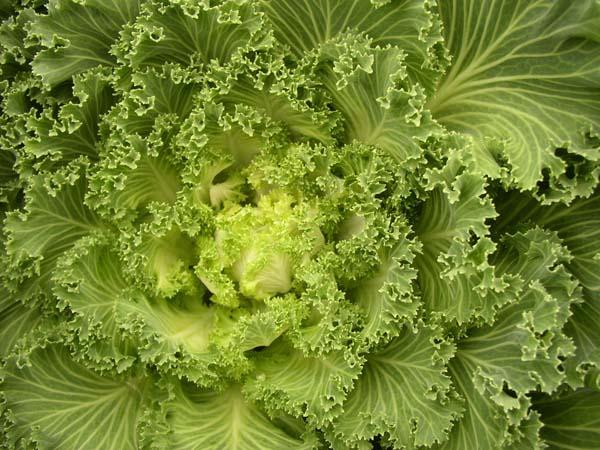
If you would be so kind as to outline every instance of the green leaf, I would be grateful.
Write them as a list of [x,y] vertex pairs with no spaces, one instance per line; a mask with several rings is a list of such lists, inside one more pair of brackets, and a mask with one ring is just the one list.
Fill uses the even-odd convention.
[[534,229],[524,234],[518,233],[504,238],[502,246],[493,259],[499,273],[505,272],[517,277],[522,287],[513,301],[499,310],[493,324],[470,330],[467,336],[458,343],[457,358],[467,360],[500,390],[505,382],[513,390],[523,395],[539,386],[544,392],[552,392],[562,381],[565,375],[559,370],[560,358],[568,354],[570,347],[561,331],[568,319],[570,302],[575,299],[577,285],[566,270],[559,264],[569,256],[554,235]]
[[255,366],[255,373],[245,382],[244,391],[253,398],[264,402],[268,410],[282,410],[296,417],[303,417],[318,426],[322,426],[341,412],[341,406],[346,397],[346,393],[360,373],[361,361],[357,359],[349,361],[342,352],[335,352],[317,357],[307,357],[283,341],[278,341],[266,349],[259,353],[253,359]]
[[359,333],[356,324],[360,323],[361,317],[357,306],[346,299],[344,293],[338,285],[333,272],[327,260],[327,255],[316,260],[312,260],[300,266],[296,281],[304,288],[298,300],[308,308],[308,317],[302,321],[301,327],[292,327],[287,334],[295,348],[302,350],[305,354],[319,356],[335,351],[347,350],[358,337]]
[[[25,305],[14,298],[14,296],[5,284],[5,278],[8,274],[3,271],[0,272],[0,361],[4,360],[14,349],[19,340],[28,334],[31,330],[36,329],[42,320],[42,314],[35,306],[29,305]],[[0,263],[6,264],[4,235],[0,231]]]
[[[565,328],[565,333],[573,339],[576,348],[574,356],[567,361],[567,370],[576,378],[569,380],[574,387],[580,386],[579,373],[585,374],[590,368],[591,365],[600,370],[600,331],[598,325],[600,322],[600,299],[597,297],[594,298],[584,297],[584,303],[577,304],[572,307],[573,314]],[[578,374],[573,373],[573,368]]]
[[385,47],[389,45],[402,49],[407,53],[406,63],[411,81],[420,83],[427,88],[432,88],[436,78],[436,71],[432,64],[432,47],[440,38],[436,25],[426,3],[418,0],[394,0],[381,7],[376,7],[373,1],[365,0],[267,0],[260,3],[274,29],[276,39],[285,44],[299,57],[338,35],[354,30],[365,34],[372,38],[374,45]]
[[[30,61],[35,51],[27,44],[27,30],[31,21],[35,16],[34,11],[30,8],[21,8],[14,5],[11,16],[3,19],[0,28],[0,45],[4,51],[0,60],[0,70],[6,79],[19,78],[15,75],[23,68],[22,66],[26,61]],[[11,1],[13,0],[3,0],[3,2]]]
[[[453,61],[448,72],[428,104],[435,118],[447,127],[482,138],[488,136],[504,141],[504,153],[512,167],[513,178],[518,188],[533,189],[546,168],[551,179],[557,179],[565,170],[563,161],[554,154],[554,148],[563,146],[591,161],[598,161],[600,155],[586,139],[586,133],[597,134],[600,130],[600,42],[587,30],[600,27],[600,13],[595,0],[570,1],[520,0],[509,3],[490,0],[474,3],[464,0],[444,0],[439,3],[446,39]],[[587,27],[580,27],[583,20]]]
[[283,448],[296,450],[314,448],[312,444],[296,436],[291,436],[269,419],[266,414],[255,405],[244,398],[239,387],[234,385],[223,392],[201,390],[190,385],[176,386],[174,394],[167,404],[163,406],[167,412],[166,421],[171,432],[168,436],[168,447],[177,450],[218,450],[222,449],[239,450],[254,450],[258,448],[269,450],[278,450]]
[[14,164],[16,159],[14,153],[7,150],[1,149],[0,152],[0,193],[6,188],[10,186],[12,182],[18,178],[18,174],[14,170]]
[[317,82],[322,83],[333,99],[334,106],[342,112],[345,119],[346,143],[356,141],[377,146],[403,164],[407,169],[415,165],[413,161],[422,158],[419,144],[437,131],[437,126],[432,122],[428,111],[423,109],[424,97],[422,89],[417,85],[412,85],[407,78],[404,52],[396,48],[371,48],[368,43],[351,34],[323,46],[320,57],[324,62],[319,65],[315,75]]
[[169,149],[162,144],[159,148],[155,148],[149,140],[136,135],[124,136],[115,135],[114,140],[100,155],[100,161],[90,176],[90,191],[88,200],[92,206],[110,220],[119,221],[124,217],[131,219],[151,202],[157,202],[168,204],[175,202],[181,181]]
[[3,19],[13,13],[14,13],[15,5],[15,0],[1,0],[0,3],[0,17]]
[[[282,123],[291,133],[293,137],[302,136],[325,142],[331,142],[332,138],[328,128],[332,128],[331,119],[308,108],[306,104],[287,93],[280,87],[266,85],[261,87],[262,82],[255,82],[245,77],[241,77],[231,85],[225,95],[219,95],[214,99],[225,108],[224,118],[234,123],[239,123],[247,134],[254,134],[253,130],[244,123],[252,120],[263,121],[269,120]],[[259,128],[259,124],[252,123],[251,128]],[[246,111],[239,106],[246,105],[250,108]],[[259,117],[251,117],[256,113]],[[261,118],[264,114],[265,119]]]
[[334,422],[333,434],[340,435],[343,441],[367,440],[378,434],[389,433],[396,447],[406,446],[410,448],[429,445],[446,440],[448,431],[452,426],[452,421],[458,417],[462,409],[452,395],[450,378],[445,374],[445,364],[452,355],[453,346],[440,338],[439,332],[422,324],[416,331],[405,330],[380,351],[369,354],[362,373],[344,406],[344,412]]
[[213,327],[215,312],[206,307],[196,298],[181,306],[170,304],[164,299],[151,300],[126,277],[119,253],[109,243],[110,236],[102,238],[81,240],[62,260],[57,272],[55,293],[76,316],[70,326],[78,332],[83,345],[82,349],[93,360],[99,362],[108,357],[122,368],[130,364],[132,358],[137,356],[149,359],[156,358],[167,358],[179,350],[188,355],[209,353],[209,336]]
[[140,343],[125,332],[132,320],[135,313],[145,304],[143,296],[128,284],[123,277],[121,265],[117,255],[95,238],[83,238],[60,260],[54,275],[55,285],[53,291],[59,300],[59,307],[66,313],[66,307],[76,315],[69,325],[73,332],[77,334],[81,348],[77,349],[77,353],[86,353],[89,359],[97,363],[107,360],[113,361],[122,368],[129,366],[135,354],[134,346]]
[[551,206],[544,206],[529,196],[513,192],[496,200],[501,218],[495,226],[500,231],[515,229],[532,222],[557,233],[564,243],[573,257],[570,261],[565,262],[566,267],[574,274],[581,283],[587,296],[597,298],[600,294],[600,193],[596,192],[587,198],[577,199],[569,205],[558,204]]
[[449,368],[453,383],[464,400],[464,414],[452,429],[446,442],[433,448],[443,450],[486,449],[503,449],[511,421],[509,414],[496,401],[503,400],[511,407],[512,413],[516,418],[517,423],[526,415],[527,402],[522,399],[518,400],[505,394],[505,398],[476,378],[476,367],[471,365],[469,361],[456,358],[450,363]]
[[15,268],[13,275],[19,287],[19,298],[28,299],[42,292],[48,292],[52,284],[51,279],[58,258],[80,238],[101,229],[102,225],[97,216],[84,205],[84,198],[87,188],[87,181],[81,168],[69,175],[71,179],[54,190],[45,185],[46,181],[42,175],[32,176],[27,192],[27,200],[24,213],[13,212],[7,219],[5,228],[7,235],[7,252],[13,263],[25,264],[32,260],[34,264],[30,271]]
[[94,160],[98,158],[99,123],[103,114],[107,112],[114,102],[113,91],[109,84],[108,76],[99,71],[90,71],[82,76],[74,78],[73,90],[80,102],[75,103],[71,102],[61,108],[58,121],[45,117],[30,121],[30,126],[35,133],[35,137],[26,141],[24,151],[38,159],[48,155],[50,159],[49,163],[42,166],[46,169],[52,167],[58,160],[62,163],[75,159],[82,155]]
[[7,357],[11,352],[17,342],[30,331],[36,328],[42,319],[42,316],[37,309],[30,307],[12,299],[8,291],[4,288],[0,286],[0,359]]
[[14,168],[16,157],[12,152],[2,149],[0,149],[0,220],[2,220],[6,211],[15,205],[16,196],[18,191],[19,178]]
[[136,102],[139,112],[149,109],[159,114],[176,114],[183,119],[188,116],[192,109],[194,94],[199,89],[196,80],[189,80],[184,71],[176,66],[164,65],[158,68],[150,67],[143,71],[133,73],[132,78],[135,88],[128,93]]
[[226,13],[226,7],[209,7],[198,3],[188,8],[173,3],[165,5],[162,1],[153,0],[145,3],[142,13],[130,32],[127,52],[124,56],[134,68],[150,65],[161,65],[166,62],[174,62],[185,66],[200,64],[209,65],[213,60],[223,65],[237,54],[241,54],[244,50],[255,49],[262,45],[260,32],[261,20],[250,3],[238,4],[229,18]]
[[[505,300],[499,295],[504,289],[503,283],[495,277],[493,268],[488,262],[489,255],[494,251],[495,245],[487,236],[487,226],[485,222],[496,215],[493,205],[485,193],[484,186],[480,176],[465,172],[456,176],[455,169],[446,174],[446,169],[452,168],[451,164],[440,173],[432,172],[429,179],[433,182],[437,176],[442,180],[448,175],[451,182],[441,181],[441,185],[431,191],[424,205],[415,228],[418,238],[423,244],[423,252],[416,257],[415,264],[419,271],[419,284],[421,288],[423,300],[427,309],[447,321],[466,322],[478,316],[488,320],[493,316],[494,306]],[[474,244],[472,238],[478,238]]]
[[136,428],[148,397],[149,380],[140,376],[115,378],[100,375],[73,361],[64,347],[54,345],[36,350],[30,355],[30,365],[21,368],[12,357],[1,373],[3,378],[2,389],[6,397],[9,417],[15,422],[8,431],[9,442],[25,443],[30,439],[34,441],[39,449],[92,450],[99,449],[138,449]]
[[252,350],[257,348],[270,346],[275,340],[289,329],[293,327],[297,327],[308,314],[307,306],[298,300],[295,294],[289,294],[284,296],[277,296],[265,300],[253,311],[251,315],[241,316],[236,326],[239,334],[235,337],[238,341],[237,345],[244,351]]
[[600,320],[600,195],[596,193],[586,199],[578,199],[568,206],[563,205],[543,206],[528,196],[513,193],[498,200],[501,221],[497,225],[498,231],[520,227],[531,222],[555,231],[569,251],[573,258],[563,263],[583,286],[583,301],[572,306],[573,314],[565,328],[567,335],[573,338],[576,348],[576,353],[568,362],[568,370],[573,377],[570,382],[577,386],[581,382],[580,377],[576,372],[591,363],[600,369],[600,329],[597,325]]
[[518,287],[511,302],[498,310],[493,324],[468,329],[466,336],[457,343],[456,355],[449,365],[451,375],[459,393],[465,400],[465,415],[453,428],[448,443],[440,448],[457,450],[467,448],[501,448],[521,439],[526,430],[520,428],[529,426],[527,412],[530,401],[526,395],[532,391],[553,392],[565,379],[565,373],[560,368],[561,362],[572,350],[572,346],[562,332],[576,285],[560,263],[567,255],[556,236],[535,229],[525,233],[506,237],[492,260],[500,273],[510,273],[519,280],[510,280]]
[[541,435],[544,441],[548,444],[550,449],[555,450],[562,449],[567,450],[595,450],[600,449],[600,391],[591,389],[582,389],[555,398],[549,397],[535,402],[534,407],[540,412],[543,425]]
[[147,221],[136,228],[126,229],[124,225],[122,231],[118,238],[120,242],[120,253],[124,261],[123,268],[130,280],[135,282],[137,286],[158,297],[172,298],[179,293],[183,293],[195,296],[201,296],[204,291],[199,282],[193,274],[192,267],[197,260],[196,242],[179,229],[176,213],[170,206],[160,205],[150,205],[149,210],[150,214],[145,217]]
[[110,53],[110,48],[116,41],[124,25],[135,18],[138,12],[139,0],[87,0],[85,4],[72,0],[53,0],[49,2],[47,15],[39,15],[31,27],[31,35],[35,36],[47,49],[38,53],[32,62],[33,72],[42,77],[45,83],[52,87],[69,79],[74,75],[100,65],[115,65],[116,61]]
[[494,386],[501,390],[504,383],[519,394],[524,394],[538,386],[544,391],[551,392],[560,384],[564,376],[558,369],[560,362],[558,356],[565,355],[559,344],[563,344],[559,338],[556,343],[536,342],[536,337],[531,322],[549,323],[553,326],[539,327],[538,333],[558,327],[555,323],[558,310],[555,301],[547,296],[537,285],[522,294],[519,302],[506,307],[500,312],[494,325],[473,330],[458,344],[457,359],[466,360],[471,368],[487,379],[492,381]]
[[540,415],[535,411],[531,410],[527,418],[520,425],[516,432],[512,430],[515,435],[513,440],[506,447],[507,450],[540,450],[545,448],[545,445],[540,436],[540,432],[542,427],[542,423],[540,419]]
[[415,255],[411,249],[412,243],[406,239],[402,239],[392,248],[380,251],[380,264],[373,276],[367,279],[360,280],[358,286],[350,292],[350,298],[358,304],[365,320],[361,334],[369,348],[398,334],[403,321],[410,321],[415,317],[419,304],[414,297],[412,283],[418,273],[410,265]]

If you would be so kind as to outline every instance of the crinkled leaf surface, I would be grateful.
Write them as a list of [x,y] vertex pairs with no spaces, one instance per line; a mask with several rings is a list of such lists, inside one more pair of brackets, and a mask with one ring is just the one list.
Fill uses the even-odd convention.
[[[598,161],[598,150],[592,148],[586,140],[586,133],[598,133],[600,125],[600,101],[597,94],[600,71],[600,45],[597,32],[585,32],[600,27],[600,11],[596,0],[551,2],[544,0],[505,2],[493,0],[478,2],[450,0],[440,2],[440,11],[445,27],[445,37],[453,59],[450,68],[428,104],[435,118],[450,128],[482,137],[491,136],[504,141],[503,152],[513,168],[513,176],[519,187],[531,189],[540,177],[543,169],[547,169],[551,177],[559,177],[565,169],[563,163],[554,153],[554,148],[565,145],[573,152],[593,161]],[[581,27],[582,20],[589,28]]]
[[32,34],[39,38],[41,44],[49,48],[38,53],[33,62],[33,71],[52,87],[69,79],[74,75],[99,65],[114,65],[114,58],[110,53],[110,47],[114,42],[123,26],[138,14],[139,0],[88,1],[84,3],[68,0],[51,0],[48,6],[48,14],[37,17],[31,28]]
[[600,366],[599,249],[600,103],[600,3],[596,0],[259,0],[0,0],[0,445],[13,449],[303,449],[362,450],[386,449],[523,450],[550,448],[597,448],[597,394]]
[[332,417],[339,413],[340,407],[346,396],[346,392],[358,376],[361,366],[360,361],[347,361],[343,352],[333,353],[317,358],[305,357],[302,353],[283,344],[273,344],[268,350],[260,353],[255,359],[256,373],[247,383],[245,388],[252,396],[263,400],[267,404],[278,404],[281,409],[294,415],[302,415],[317,423],[325,423],[328,417]]
[[600,419],[599,415],[600,395],[599,390],[585,389],[557,398],[547,398],[535,403],[535,408],[540,412],[543,425],[541,434],[545,442],[547,442],[550,448],[561,449],[593,449],[598,448],[600,440]]
[[450,379],[445,373],[444,362],[452,355],[453,348],[449,343],[441,341],[433,329],[424,327],[415,331],[406,330],[380,351],[372,354],[368,357],[355,389],[349,396],[344,406],[344,412],[336,421],[334,433],[341,435],[342,440],[368,439],[379,433],[389,432],[391,437],[398,446],[409,446],[428,445],[446,440],[446,433],[451,427],[452,420],[459,416],[462,409],[457,401],[447,395],[450,388]]
[[[533,199],[514,194],[509,197],[512,201],[510,211],[503,215],[503,221],[498,225],[504,229],[529,221],[533,222],[556,232],[572,255],[572,259],[565,264],[568,269],[579,281],[583,288],[583,300],[572,306],[572,314],[566,327],[567,334],[574,339],[576,350],[574,357],[570,359],[571,369],[577,369],[580,365],[592,364],[600,368],[600,329],[596,325],[600,315],[600,280],[597,276],[600,272],[600,241],[598,237],[600,220],[600,197],[596,194],[587,199],[576,200],[569,208],[561,205],[543,207]],[[508,208],[508,202],[499,202],[501,211]]]
[[166,407],[169,431],[169,448],[198,450],[208,448],[212,449],[225,448],[233,450],[249,450],[257,448],[274,449],[284,448],[297,449],[311,449],[312,445],[295,436],[288,434],[269,419],[267,415],[254,404],[246,400],[238,386],[232,386],[224,392],[201,391],[191,386],[178,386]]
[[35,262],[34,273],[20,280],[16,271],[12,271],[8,276],[15,276],[19,281],[20,298],[27,299],[51,287],[51,278],[58,258],[80,238],[98,230],[101,226],[98,216],[83,203],[87,187],[86,179],[80,174],[74,174],[75,180],[60,187],[56,193],[45,186],[43,176],[32,177],[28,193],[28,200],[25,213],[14,212],[7,220],[7,253],[17,261],[25,261],[32,257]]
[[53,345],[43,349],[37,349],[30,357],[30,366],[20,367],[17,361],[11,359],[1,373],[4,379],[3,388],[14,425],[9,434],[10,441],[26,443],[30,438],[39,448],[92,449],[102,448],[111,449],[138,449],[137,425],[148,397],[149,380],[142,376],[123,378],[104,377],[73,361],[65,347]]

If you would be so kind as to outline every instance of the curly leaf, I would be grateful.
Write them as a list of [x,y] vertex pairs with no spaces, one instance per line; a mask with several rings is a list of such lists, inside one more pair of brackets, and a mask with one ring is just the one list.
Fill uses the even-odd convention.
[[127,378],[113,378],[100,375],[73,361],[64,347],[56,345],[38,349],[30,355],[30,365],[21,368],[13,358],[0,373],[4,379],[1,386],[5,394],[10,417],[14,422],[8,431],[9,443],[23,443],[32,440],[41,449],[91,450],[100,448],[107,449],[139,449],[136,428],[149,394],[149,380],[140,376]]
[[167,411],[166,421],[171,432],[168,437],[168,447],[179,450],[218,450],[222,449],[243,450],[253,450],[259,448],[267,450],[278,450],[283,448],[297,450],[307,450],[315,447],[297,436],[290,435],[267,417],[267,415],[254,404],[244,398],[239,387],[234,385],[223,392],[201,390],[189,385],[175,386],[173,395],[163,407]]
[[452,345],[440,339],[438,331],[422,325],[414,332],[405,329],[400,335],[379,351],[368,355],[362,374],[344,405],[344,412],[335,421],[333,432],[345,441],[366,440],[380,433],[389,433],[395,445],[408,447],[429,445],[446,440],[448,430],[452,427],[452,423],[460,414],[462,408],[453,397],[450,379],[445,373],[445,363],[453,352]]
[[565,170],[563,161],[553,153],[556,147],[565,146],[572,152],[592,161],[598,161],[600,155],[586,139],[586,132],[596,136],[600,130],[600,42],[594,33],[586,33],[581,25],[582,20],[587,20],[589,29],[600,27],[600,11],[595,0],[570,1],[520,0],[511,3],[489,0],[474,3],[464,0],[443,0],[439,2],[447,42],[453,61],[449,70],[428,105],[436,119],[449,128],[480,137],[494,137],[504,142],[503,152],[511,165],[516,186],[532,190],[546,168],[552,179],[558,178]]

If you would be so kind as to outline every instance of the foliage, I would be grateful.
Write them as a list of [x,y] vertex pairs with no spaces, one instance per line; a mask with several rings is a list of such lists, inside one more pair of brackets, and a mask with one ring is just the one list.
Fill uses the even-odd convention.
[[600,449],[600,1],[586,0],[0,0],[0,444],[9,449],[378,449]]

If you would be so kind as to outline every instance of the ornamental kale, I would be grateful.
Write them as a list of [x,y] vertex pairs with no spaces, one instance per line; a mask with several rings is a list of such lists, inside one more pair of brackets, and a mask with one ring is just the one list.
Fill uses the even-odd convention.
[[499,450],[600,449],[600,0],[0,0],[0,448],[77,450],[184,449],[190,450],[375,449]]

